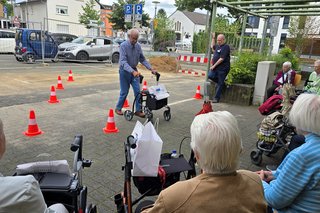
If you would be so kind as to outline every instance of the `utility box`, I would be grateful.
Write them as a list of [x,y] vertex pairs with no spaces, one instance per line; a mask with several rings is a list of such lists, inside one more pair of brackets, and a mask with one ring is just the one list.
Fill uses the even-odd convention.
[[271,87],[273,82],[274,74],[276,67],[276,62],[274,61],[262,61],[258,63],[258,65],[256,75],[254,90],[253,101],[253,105],[260,105],[265,101],[266,95],[266,90],[270,87]]

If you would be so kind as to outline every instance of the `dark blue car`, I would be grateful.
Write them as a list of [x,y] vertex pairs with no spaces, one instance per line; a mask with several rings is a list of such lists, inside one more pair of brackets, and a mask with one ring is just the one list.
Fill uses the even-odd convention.
[[35,30],[22,28],[17,30],[15,40],[16,41],[15,54],[17,61],[33,62],[36,60],[44,58],[54,61],[57,55],[58,49],[58,45],[51,36],[47,32],[39,30]]

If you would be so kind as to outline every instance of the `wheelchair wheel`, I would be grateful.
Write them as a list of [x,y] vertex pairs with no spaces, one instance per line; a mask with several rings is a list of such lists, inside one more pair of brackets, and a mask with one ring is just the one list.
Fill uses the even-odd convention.
[[124,116],[127,121],[131,121],[133,117],[134,113],[132,111],[128,110],[127,109],[124,113]]
[[171,119],[171,114],[170,110],[165,110],[163,114],[165,120],[168,121]]
[[86,207],[85,213],[97,213],[97,209],[95,205],[91,204],[90,205]]
[[262,160],[262,152],[259,150],[255,150],[251,151],[250,155],[251,161],[252,163],[259,166],[261,164]]

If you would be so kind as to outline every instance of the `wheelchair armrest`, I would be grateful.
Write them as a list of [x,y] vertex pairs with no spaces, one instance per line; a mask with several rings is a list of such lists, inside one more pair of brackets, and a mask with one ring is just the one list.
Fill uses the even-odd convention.
[[70,176],[70,171],[68,163],[66,160],[57,160],[53,161],[41,161],[28,163],[17,165],[16,171],[17,175],[22,175],[38,173],[56,173],[65,174]]

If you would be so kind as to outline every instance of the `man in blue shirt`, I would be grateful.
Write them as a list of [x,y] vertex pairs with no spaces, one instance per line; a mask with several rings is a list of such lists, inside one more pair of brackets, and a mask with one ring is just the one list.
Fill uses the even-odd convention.
[[141,104],[138,96],[140,92],[140,72],[136,69],[139,62],[145,66],[149,70],[154,74],[156,71],[152,69],[151,65],[148,62],[145,58],[142,51],[141,46],[137,42],[139,35],[139,31],[136,29],[132,29],[128,31],[128,40],[120,44],[120,50],[119,72],[120,84],[120,96],[116,108],[115,113],[119,115],[123,115],[121,110],[128,94],[129,90],[131,84],[134,91],[134,96],[137,97],[136,102],[136,110],[135,115],[144,118],[145,116],[141,109]]
[[208,75],[208,79],[217,83],[216,88],[216,93],[214,98],[213,99],[213,103],[218,103],[220,100],[221,95],[224,84],[225,79],[230,69],[230,49],[229,45],[225,44],[225,37],[223,34],[219,34],[217,38],[217,44],[215,44],[215,33],[213,33],[212,36],[212,49],[214,50],[214,54],[212,60],[212,65],[210,68],[209,74]]

